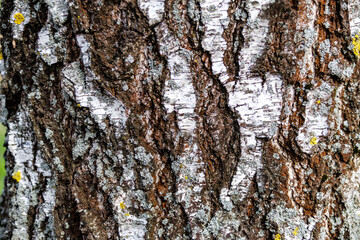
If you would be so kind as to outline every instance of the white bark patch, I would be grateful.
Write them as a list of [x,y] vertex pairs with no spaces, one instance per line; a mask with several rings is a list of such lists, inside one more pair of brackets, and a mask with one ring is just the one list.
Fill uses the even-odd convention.
[[67,1],[63,0],[45,0],[45,1],[48,6],[49,11],[54,22],[60,25],[63,25],[67,19],[68,15],[68,8]]
[[240,201],[247,194],[248,188],[252,178],[256,171],[262,167],[261,159],[262,143],[260,138],[272,138],[276,133],[282,106],[282,81],[279,76],[267,74],[265,85],[262,83],[262,79],[258,77],[249,78],[245,80],[243,79],[240,83],[236,85],[234,91],[229,93],[229,105],[235,109],[240,116],[238,121],[240,126],[242,151],[241,160],[237,167],[237,172],[232,181],[231,190],[238,191],[240,196]]
[[75,93],[75,99],[80,105],[79,107],[88,107],[92,116],[103,130],[107,127],[104,121],[108,116],[113,125],[117,127],[115,132],[119,135],[121,131],[125,128],[127,117],[125,113],[125,107],[122,102],[121,102],[110,94],[104,94],[94,87],[93,82],[95,75],[89,68],[90,64],[89,43],[86,41],[84,36],[80,35],[77,40],[81,50],[81,56],[86,69],[85,75],[81,69],[79,62],[74,62],[63,69],[62,72],[65,78],[61,80],[65,90],[71,96]]
[[[52,177],[51,169],[44,160],[39,151],[34,157],[34,142],[32,129],[28,114],[23,110],[19,110],[14,119],[8,121],[8,149],[14,158],[14,167],[13,172],[8,173],[10,176],[17,171],[21,171],[21,178],[19,182],[13,183],[16,188],[16,193],[11,199],[13,208],[11,208],[9,221],[14,221],[14,228],[12,239],[28,239],[28,221],[27,214],[31,206],[37,206],[38,211],[35,216],[34,230],[35,236],[42,237],[44,232],[43,228],[44,223],[48,223],[45,227],[46,235],[55,237],[54,232],[54,223],[53,210],[55,203],[55,181]],[[46,180],[45,192],[42,193],[43,203],[38,203],[39,190],[43,185],[39,186],[39,178],[41,174]],[[12,189],[9,185],[8,189]]]
[[[284,164],[286,165],[288,172],[288,177],[287,182],[288,186],[291,186],[291,188],[289,188],[287,192],[288,198],[291,202],[293,206],[296,206],[296,203],[292,197],[297,195],[296,190],[295,190],[298,185],[298,183],[296,177],[297,177],[293,167],[293,165],[291,161],[289,161]],[[278,149],[281,149],[279,146]]]
[[303,125],[299,130],[299,133],[296,139],[299,146],[303,152],[310,153],[313,146],[310,144],[310,140],[312,137],[316,137],[318,143],[319,137],[328,135],[328,118],[332,102],[331,95],[333,88],[328,84],[325,81],[321,86],[315,89],[308,92],[307,97],[308,101],[303,103],[306,107],[305,114],[305,121]]
[[[12,122],[8,122],[9,129],[8,134],[8,148],[11,153],[14,157],[15,167],[14,165],[13,173],[9,172],[9,176],[18,171],[22,172],[21,173],[21,179],[18,184],[15,196],[13,197],[12,201],[15,207],[11,209],[10,217],[14,222],[15,229],[14,230],[15,235],[12,236],[12,239],[27,239],[29,238],[27,230],[27,214],[29,210],[30,206],[30,199],[31,191],[33,187],[31,181],[31,177],[37,178],[37,174],[29,171],[34,176],[30,176],[24,171],[29,169],[25,165],[28,161],[31,165],[33,158],[33,144],[29,136],[25,136],[19,137],[24,133],[19,129],[18,129],[21,125],[29,127],[30,123],[26,121],[28,117],[24,112],[18,112],[16,121]],[[20,138],[22,141],[20,142]]]
[[274,1],[270,0],[265,0],[260,2],[252,0],[246,0],[246,10],[248,14],[247,23],[244,28],[243,33],[245,45],[240,52],[239,62],[240,70],[240,79],[245,78],[251,75],[250,71],[254,66],[256,62],[255,60],[262,54],[266,43],[266,39],[268,31],[269,25],[269,20],[259,16],[263,11],[267,9],[268,5]]
[[360,29],[360,0],[349,0],[348,7],[349,16],[349,20],[351,35],[353,36],[359,33]]
[[76,38],[76,40],[81,52],[81,56],[82,62],[85,68],[90,68],[90,59],[91,61],[90,52],[90,43],[87,41],[85,36],[83,35],[78,35]]
[[196,115],[194,112],[196,101],[195,91],[192,82],[192,77],[189,64],[190,55],[185,49],[181,49],[175,40],[174,36],[169,31],[165,24],[160,24],[157,30],[161,52],[160,53],[167,57],[168,65],[170,72],[170,80],[165,83],[164,104],[168,113],[175,111],[178,113],[178,126],[182,133],[188,133],[192,134],[196,126]]
[[147,220],[143,218],[137,218],[137,217],[133,215],[129,215],[126,222],[119,227],[119,235],[129,239],[140,240],[146,239],[145,238]]
[[222,188],[220,196],[220,200],[222,204],[224,209],[228,211],[231,211],[233,208],[234,207],[232,202],[230,198],[228,192],[229,194],[229,189],[225,188]]
[[170,70],[171,74],[170,80],[165,83],[165,92],[164,96],[165,100],[165,107],[168,113],[175,111],[178,113],[178,124],[180,131],[185,132],[192,133],[196,126],[196,123],[194,110],[196,102],[196,98],[194,89],[192,83],[192,77],[191,75],[188,61],[185,56],[182,56],[177,53],[172,54],[168,55],[168,66]]
[[[196,127],[196,115],[194,111],[196,104],[196,99],[195,92],[192,81],[192,76],[190,70],[189,62],[191,54],[184,49],[180,48],[179,43],[169,31],[165,23],[163,23],[157,27],[157,31],[160,47],[160,53],[165,57],[167,57],[168,65],[170,72],[170,80],[165,83],[164,104],[168,114],[175,110],[178,115],[178,124],[180,131],[179,137],[185,135],[192,136]],[[172,164],[172,168],[177,177],[177,185],[176,200],[184,206],[185,211],[189,217],[189,223],[192,230],[193,239],[202,236],[205,240],[208,236],[199,223],[199,215],[204,223],[208,222],[210,209],[204,208],[204,202],[201,192],[206,183],[204,162],[198,156],[199,149],[195,142],[190,138],[187,142],[187,146],[181,156]]]
[[226,29],[229,23],[228,11],[230,0],[205,0],[200,2],[201,8],[202,18],[205,28],[205,33],[203,37],[202,44],[204,50],[209,51],[211,55],[212,66],[212,70],[214,74],[220,74],[219,78],[221,82],[225,82],[228,78],[226,71],[226,67],[223,62],[223,56],[227,46],[225,39],[222,36],[224,29]]
[[138,4],[143,13],[147,16],[150,25],[153,25],[161,21],[163,17],[165,11],[164,8],[164,0],[138,0]]
[[6,123],[8,116],[8,110],[6,108],[6,99],[5,95],[1,94],[0,95],[0,123],[4,125],[6,125]]
[[[360,239],[360,160],[357,156],[353,160],[355,165],[355,169],[350,176],[344,176],[341,180],[342,185],[341,186],[344,199],[345,206],[346,208],[344,212],[345,219],[344,221],[346,226],[341,229],[349,229],[350,234],[349,239]],[[344,235],[344,233],[342,230],[341,234]],[[340,236],[343,238],[344,240],[344,236]]]
[[238,195],[240,201],[246,196],[252,178],[258,169],[262,167],[261,157],[262,145],[261,138],[272,138],[277,132],[277,127],[282,106],[282,79],[277,75],[266,74],[264,82],[260,77],[254,76],[251,72],[257,59],[263,52],[266,42],[266,36],[269,28],[267,19],[260,17],[261,12],[265,10],[272,1],[263,1],[260,3],[256,1],[248,1],[246,5],[249,14],[247,24],[243,31],[244,38],[247,43],[241,51],[238,59],[240,67],[239,77],[240,82],[235,85],[235,82],[231,82],[225,85],[229,92],[229,104],[240,116],[238,120],[240,126],[242,155],[238,165],[236,174],[233,179],[229,193]]

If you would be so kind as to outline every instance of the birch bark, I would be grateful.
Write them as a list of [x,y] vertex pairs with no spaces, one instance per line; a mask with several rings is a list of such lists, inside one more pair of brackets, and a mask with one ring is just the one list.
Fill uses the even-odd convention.
[[[358,58],[354,55],[352,40],[360,29],[359,0],[258,0],[127,0],[123,1],[83,0],[2,0],[0,10],[1,57],[0,62],[2,104],[0,120],[8,127],[6,156],[8,174],[0,201],[0,239],[255,239],[360,239],[360,152],[359,117],[360,95]],[[19,183],[10,176],[18,171],[22,174]]]

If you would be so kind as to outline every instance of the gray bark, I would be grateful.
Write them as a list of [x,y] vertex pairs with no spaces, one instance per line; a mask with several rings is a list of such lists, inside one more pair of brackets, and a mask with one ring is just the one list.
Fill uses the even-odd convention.
[[[7,172],[4,193],[0,200],[0,239],[276,239],[360,239],[359,140],[359,68],[352,41],[360,28],[359,0],[319,1],[295,0],[137,0],[118,1],[46,0],[1,0],[0,17],[1,50],[4,59],[0,60],[1,92],[4,97],[0,120],[8,127],[6,160]],[[17,182],[11,175],[19,172],[22,178]],[[19,13],[24,17],[23,21],[15,20]]]

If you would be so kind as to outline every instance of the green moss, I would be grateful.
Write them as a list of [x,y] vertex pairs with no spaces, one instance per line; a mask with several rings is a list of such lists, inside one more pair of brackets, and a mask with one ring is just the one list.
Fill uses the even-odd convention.
[[4,179],[6,175],[5,163],[4,154],[6,149],[4,146],[6,130],[6,127],[4,126],[0,123],[0,194],[2,193],[4,186]]

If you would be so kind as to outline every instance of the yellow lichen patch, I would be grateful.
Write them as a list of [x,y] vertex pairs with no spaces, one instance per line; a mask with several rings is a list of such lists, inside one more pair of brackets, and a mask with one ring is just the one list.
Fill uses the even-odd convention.
[[21,173],[22,172],[19,171],[15,172],[12,176],[12,178],[16,180],[18,183],[21,179]]
[[81,105],[79,104],[77,104],[77,107],[81,108]]
[[129,213],[125,213],[125,216],[129,216],[130,214]]
[[281,240],[281,238],[280,234],[278,234],[275,236],[275,240]]
[[0,54],[0,60],[3,60],[3,55],[1,51]]
[[180,168],[183,168],[183,164],[182,165],[181,163]]
[[185,177],[186,181],[188,178],[186,175]]
[[317,104],[320,104],[322,102],[319,100],[318,99]]
[[359,35],[354,35],[356,36],[352,39],[352,43],[354,46],[353,51],[355,55],[359,58],[360,56],[360,40]]
[[14,16],[15,20],[13,21],[17,24],[21,24],[25,19],[24,16],[20,13],[16,13]]
[[317,137],[311,137],[310,140],[310,144],[312,145],[316,145],[317,143]]
[[120,204],[120,208],[123,209],[125,209],[125,205],[124,202],[121,202]]
[[298,234],[298,230],[300,229],[296,228],[295,229],[293,232],[294,235],[296,236]]

